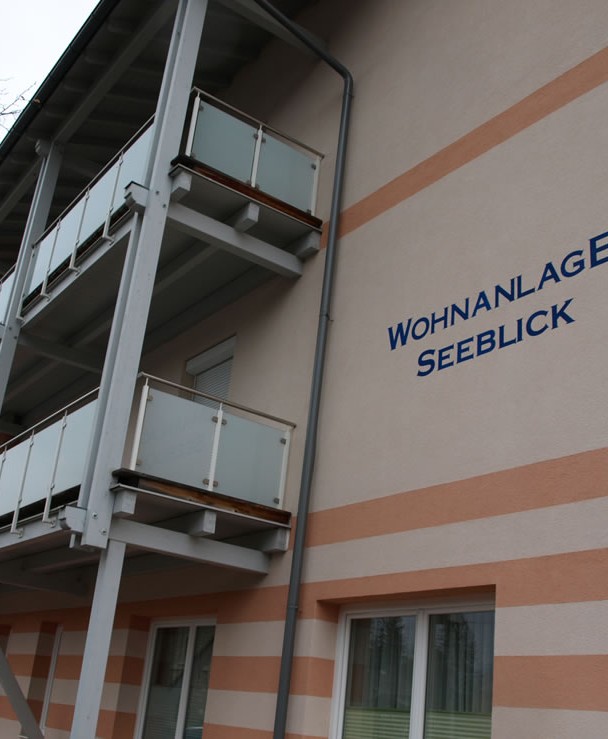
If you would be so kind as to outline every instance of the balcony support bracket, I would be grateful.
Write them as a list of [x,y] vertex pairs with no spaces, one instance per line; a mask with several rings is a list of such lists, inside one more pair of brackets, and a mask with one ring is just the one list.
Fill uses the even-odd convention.
[[125,201],[128,208],[137,213],[143,213],[147,206],[149,193],[148,188],[134,182],[130,182],[125,189]]
[[192,175],[189,173],[178,169],[171,172],[172,182],[170,199],[175,202],[179,202],[190,192],[192,183]]
[[175,228],[209,244],[286,277],[293,278],[301,277],[302,272],[302,263],[297,257],[279,248],[245,233],[239,232],[236,228],[218,221],[178,203],[170,203],[167,216],[168,220]]
[[82,533],[84,529],[86,517],[86,509],[75,506],[66,506],[59,512],[59,522],[62,529],[71,531],[74,533]]
[[249,230],[258,223],[259,219],[260,211],[259,205],[255,203],[249,202],[242,208],[235,213],[226,223],[231,226],[237,231],[243,233]]
[[321,238],[321,234],[315,231],[304,235],[290,244],[290,250],[300,259],[305,260],[319,252],[320,248]]
[[269,560],[267,555],[261,552],[232,544],[196,537],[162,528],[123,519],[114,520],[110,535],[112,539],[145,550],[236,570],[258,574],[267,574],[269,569]]
[[119,489],[115,494],[113,510],[113,516],[116,518],[126,518],[131,517],[135,513],[137,498],[137,493],[129,490]]

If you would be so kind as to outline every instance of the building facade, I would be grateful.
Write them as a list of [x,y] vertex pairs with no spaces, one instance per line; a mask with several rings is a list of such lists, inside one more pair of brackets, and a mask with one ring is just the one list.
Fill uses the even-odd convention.
[[0,735],[57,739],[459,739],[603,739],[608,733],[608,542],[606,384],[602,379],[608,332],[604,311],[608,255],[604,115],[608,109],[607,6],[598,0],[455,0],[284,0],[271,7],[263,0],[102,0],[0,146],[0,254],[6,273],[1,283],[0,428],[6,439],[0,464]]

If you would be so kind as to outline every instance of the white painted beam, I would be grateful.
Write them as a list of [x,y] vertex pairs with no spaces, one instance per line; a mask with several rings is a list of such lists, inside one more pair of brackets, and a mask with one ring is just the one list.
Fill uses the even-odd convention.
[[113,521],[110,534],[111,539],[146,550],[199,562],[237,570],[259,574],[267,574],[269,569],[269,557],[261,552],[217,541],[198,538],[189,535],[123,519]]
[[0,682],[18,719],[25,734],[30,739],[45,739],[27,701],[14,675],[10,665],[2,649],[0,649]]
[[[247,19],[251,22],[266,30],[287,43],[296,47],[310,55],[316,56],[309,47],[304,44],[261,8],[250,0],[219,0],[224,6],[229,8]],[[319,48],[326,48],[326,43],[320,38],[307,31],[307,34]]]
[[258,204],[250,202],[240,209],[230,218],[225,222],[239,232],[246,232],[259,222],[260,208]]
[[170,2],[163,2],[159,7],[145,22],[142,26],[134,31],[131,41],[109,65],[98,81],[94,84],[56,136],[56,140],[64,143],[68,141],[99,103],[102,98],[121,77],[127,69],[175,11],[175,5]]
[[248,234],[239,232],[234,228],[195,211],[179,203],[170,203],[167,216],[169,222],[179,230],[241,258],[287,277],[294,278],[301,276],[302,272],[302,264],[297,257]]
[[26,347],[38,354],[57,361],[61,363],[73,366],[95,374],[101,374],[102,358],[97,356],[94,352],[55,343],[42,338],[21,332],[18,338],[18,343],[22,346]]

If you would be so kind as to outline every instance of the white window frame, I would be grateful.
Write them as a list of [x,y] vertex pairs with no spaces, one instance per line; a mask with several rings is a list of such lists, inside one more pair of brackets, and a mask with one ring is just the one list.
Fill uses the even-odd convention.
[[489,598],[470,600],[463,600],[459,598],[417,602],[414,606],[410,603],[369,605],[351,607],[343,610],[338,623],[336,656],[333,689],[333,699],[330,720],[329,739],[342,739],[351,628],[352,621],[358,619],[398,616],[416,616],[413,668],[409,739],[423,739],[424,725],[428,651],[429,619],[431,615],[465,612],[496,611],[494,600]]
[[184,669],[184,679],[181,687],[180,702],[176,723],[178,727],[184,721],[187,708],[187,697],[189,692],[195,640],[194,635],[197,627],[204,626],[212,626],[216,629],[216,620],[212,618],[205,619],[167,620],[154,621],[151,625],[146,653],[144,669],[139,699],[135,735],[135,739],[141,739],[145,721],[145,713],[149,694],[154,652],[158,631],[163,628],[179,628],[188,627],[190,630],[186,652],[185,665],[188,665],[188,670]]
[[200,353],[188,360],[186,364],[186,373],[194,377],[219,364],[229,359],[234,356],[236,341],[236,336],[233,336]]

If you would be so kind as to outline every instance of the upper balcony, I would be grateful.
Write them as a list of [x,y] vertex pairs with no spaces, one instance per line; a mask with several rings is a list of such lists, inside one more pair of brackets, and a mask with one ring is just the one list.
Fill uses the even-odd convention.
[[[169,207],[144,348],[150,350],[277,274],[295,279],[302,271],[302,260],[318,250],[321,222],[314,214],[321,155],[297,141],[195,89],[184,129],[182,149],[167,165],[167,173],[173,180],[173,199]],[[73,386],[85,392],[93,377],[78,379],[77,367],[39,367],[45,376],[45,384],[21,381],[38,371],[40,338],[50,334],[60,343],[74,347],[74,336],[79,336],[76,347],[92,357],[87,365],[101,365],[102,348],[116,294],[133,217],[146,193],[144,185],[154,130],[150,120],[112,159],[34,243],[31,268],[26,283],[22,308],[23,332],[7,397],[15,416],[26,417],[37,408],[53,409],[44,401],[68,387],[53,407],[74,397]],[[3,322],[14,275],[10,271],[0,283],[0,323]]]
[[[115,471],[115,515],[164,530],[182,532],[211,539],[226,540],[269,551],[286,547],[290,516],[283,503],[292,428],[292,423],[147,375],[142,375],[133,405],[131,429],[123,458],[124,467]],[[86,503],[82,501],[81,487],[96,407],[96,391],[91,392],[0,447],[0,550],[9,553],[21,540],[41,540],[40,547],[49,547],[43,542],[50,537],[55,547],[76,530]],[[132,498],[126,507],[123,493]]]
[[[0,430],[15,434],[98,384],[134,214],[145,205],[148,155],[155,143],[152,115],[157,103],[177,5],[176,0],[122,0],[119,4],[103,0],[93,18],[39,91],[37,103],[27,108],[21,125],[0,144],[0,270],[14,263],[29,208],[38,165],[33,142],[58,142],[62,159],[48,227],[33,246],[33,265],[26,282],[19,340],[0,421]],[[162,164],[174,182],[143,347],[144,354],[205,319],[277,274],[292,279],[301,275],[303,259],[319,250],[321,223],[315,211],[320,154],[217,99],[222,98],[247,109],[253,99],[259,118],[281,108],[280,97],[293,95],[293,88],[279,88],[266,67],[257,68],[257,60],[266,43],[283,32],[256,13],[247,0],[210,0],[192,83],[216,96],[206,96],[195,88],[189,109],[184,111],[183,138]],[[9,269],[0,283],[0,325],[4,321],[14,276]],[[292,17],[308,5],[308,0],[277,0],[277,5]],[[249,64],[247,90],[238,89],[238,76]],[[284,45],[287,61],[300,55]]]
[[[181,204],[222,223],[234,222],[236,229],[287,251],[303,250],[302,237],[319,231],[321,223],[314,215],[322,154],[199,90],[195,90],[183,150],[171,163],[171,175],[181,183],[176,188]],[[108,251],[121,237],[119,228],[129,213],[133,187],[144,184],[153,133],[152,120],[126,144],[50,226],[33,247],[32,263],[24,292],[23,319],[41,299],[51,300],[55,287],[68,276],[76,276],[87,269],[96,251]],[[0,282],[0,323],[4,323],[6,310],[14,275],[11,269]],[[188,192],[183,192],[183,183],[188,178]],[[175,226],[180,229],[180,221],[175,217]]]

